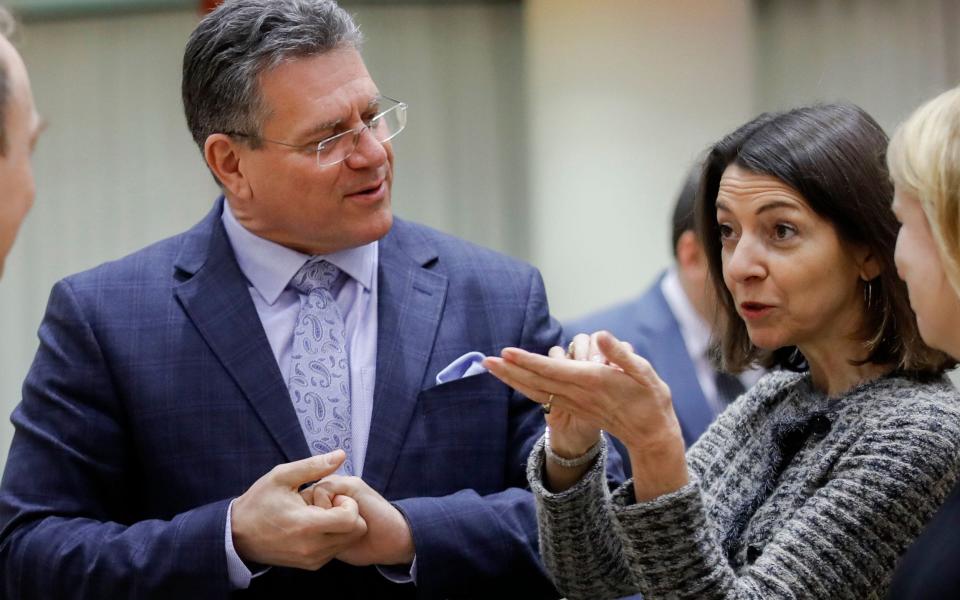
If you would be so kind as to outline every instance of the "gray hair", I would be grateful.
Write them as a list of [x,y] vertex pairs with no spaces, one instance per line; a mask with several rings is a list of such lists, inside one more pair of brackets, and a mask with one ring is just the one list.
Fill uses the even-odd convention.
[[[0,60],[0,156],[5,156],[7,151],[8,145],[6,126],[7,118],[7,106],[9,98],[9,85],[8,68],[4,61]],[[0,35],[8,40],[15,30],[15,21],[9,12],[0,5]]]
[[186,46],[183,64],[182,96],[187,124],[193,138],[202,151],[207,137],[214,133],[242,133],[250,136],[249,142],[254,148],[258,145],[264,111],[258,83],[261,75],[288,59],[319,55],[344,46],[358,49],[362,41],[361,33],[350,15],[331,0],[227,0],[203,19],[191,35]]

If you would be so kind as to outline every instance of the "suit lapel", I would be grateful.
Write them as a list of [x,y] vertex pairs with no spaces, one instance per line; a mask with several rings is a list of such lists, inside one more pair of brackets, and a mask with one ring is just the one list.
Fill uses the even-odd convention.
[[297,418],[288,397],[288,392],[251,298],[245,278],[240,270],[220,220],[223,204],[221,199],[205,220],[188,233],[176,265],[188,277],[173,290],[185,311],[215,355],[243,392],[288,461],[309,457],[309,451]]
[[650,347],[651,361],[660,372],[662,377],[671,387],[674,409],[681,424],[687,446],[691,445],[705,430],[713,420],[713,412],[707,401],[699,384],[696,369],[688,353],[681,333],[679,324],[662,294],[658,283],[652,291],[653,296],[647,310],[655,310],[658,316],[648,322],[658,323],[650,339],[655,341]]
[[378,338],[376,383],[368,448],[363,470],[363,478],[371,487],[383,493],[386,489],[405,438],[423,382],[441,317],[447,289],[447,278],[424,267],[436,261],[437,254],[416,230],[399,220],[380,244],[378,283]]

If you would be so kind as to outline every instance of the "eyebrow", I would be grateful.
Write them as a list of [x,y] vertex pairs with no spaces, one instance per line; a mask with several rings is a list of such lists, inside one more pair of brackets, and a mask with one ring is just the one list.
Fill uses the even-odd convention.
[[[344,119],[342,117],[316,125],[308,130],[302,135],[302,139],[306,139],[308,140],[317,136],[324,132],[335,128],[343,123]],[[370,99],[367,105],[367,110],[377,105],[383,96],[377,94]]]

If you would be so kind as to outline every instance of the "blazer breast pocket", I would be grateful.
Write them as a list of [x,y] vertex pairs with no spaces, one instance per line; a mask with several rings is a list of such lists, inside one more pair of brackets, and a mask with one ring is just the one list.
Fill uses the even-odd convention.
[[436,386],[420,392],[416,407],[397,467],[405,471],[404,475],[425,484],[431,495],[442,495],[466,488],[474,489],[481,493],[489,493],[501,488],[505,470],[504,459],[509,430],[509,389],[490,374],[480,374]]

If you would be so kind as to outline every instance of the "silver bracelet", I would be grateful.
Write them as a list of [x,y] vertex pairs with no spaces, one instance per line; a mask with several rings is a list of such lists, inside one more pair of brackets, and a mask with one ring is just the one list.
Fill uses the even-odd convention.
[[550,444],[550,429],[548,425],[545,431],[545,436],[544,449],[547,459],[564,468],[571,468],[580,467],[593,461],[600,452],[603,439],[603,431],[600,432],[600,437],[596,443],[582,455],[571,458],[565,458],[560,456],[553,451]]

